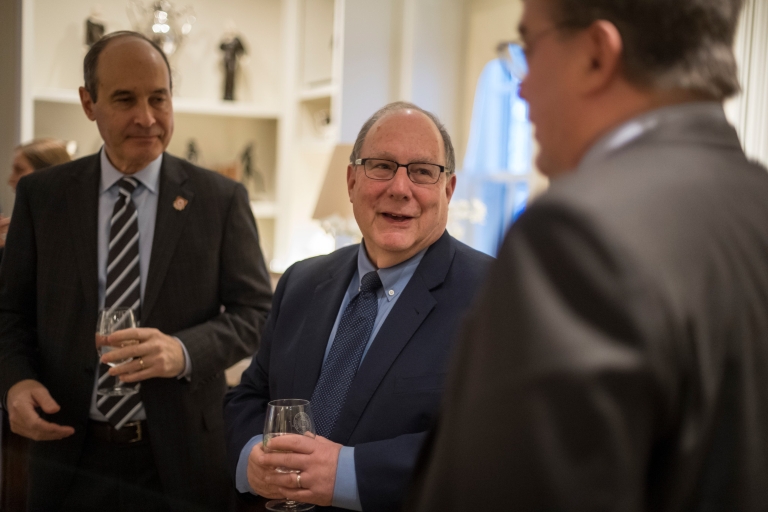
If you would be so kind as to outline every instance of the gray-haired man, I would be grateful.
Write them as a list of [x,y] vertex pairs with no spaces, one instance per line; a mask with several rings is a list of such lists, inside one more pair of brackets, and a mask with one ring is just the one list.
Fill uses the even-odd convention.
[[522,86],[541,147],[538,166],[555,179],[550,191],[512,226],[486,289],[466,326],[441,420],[420,473],[413,510],[656,510],[765,510],[768,499],[768,175],[763,168],[748,162],[723,112],[722,101],[738,90],[732,44],[741,4],[740,0],[526,0],[521,28],[531,71]]

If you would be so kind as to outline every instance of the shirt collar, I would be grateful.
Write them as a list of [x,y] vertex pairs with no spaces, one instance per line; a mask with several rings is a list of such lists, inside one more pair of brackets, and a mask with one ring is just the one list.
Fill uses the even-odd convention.
[[715,102],[689,102],[660,108],[640,115],[620,125],[598,140],[589,150],[579,163],[578,168],[584,168],[591,167],[605,160],[613,153],[626,146],[646,133],[653,130],[662,125],[678,121],[681,117],[696,116],[706,116],[711,117],[715,120],[725,120],[725,114],[721,103]]
[[357,262],[358,262],[358,277],[357,290],[360,289],[362,277],[372,271],[377,271],[382,284],[384,294],[388,301],[391,301],[400,294],[420,263],[428,247],[422,250],[407,260],[391,267],[381,269],[377,269],[370,260],[367,255],[363,241],[359,246]]
[[[132,175],[146,187],[153,194],[157,193],[161,164],[162,164],[163,154],[160,155],[143,169]],[[107,156],[103,146],[100,152],[101,173],[100,194],[108,190],[112,187],[121,179],[126,176],[114,167]]]

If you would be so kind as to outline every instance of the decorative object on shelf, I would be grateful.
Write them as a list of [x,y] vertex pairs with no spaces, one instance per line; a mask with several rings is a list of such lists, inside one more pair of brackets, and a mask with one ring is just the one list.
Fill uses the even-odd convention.
[[105,23],[103,20],[100,6],[94,6],[89,16],[86,20],[85,37],[85,42],[88,47],[90,47],[104,36],[105,32]]
[[240,181],[240,168],[237,162],[228,162],[230,163],[221,164],[213,166],[212,167],[213,170],[222,175],[235,181]]
[[240,37],[237,33],[233,23],[230,22],[226,33],[220,45],[223,55],[225,78],[223,100],[234,100],[235,77],[238,66],[238,61],[241,56],[248,53]]
[[333,134],[330,133],[332,120],[330,110],[325,108],[316,110],[313,114],[314,127],[318,135],[325,138],[329,137]]
[[161,47],[168,57],[176,52],[186,36],[191,32],[192,26],[196,20],[193,8],[189,6],[182,8],[176,8],[167,0],[155,1],[151,7],[145,7],[140,0],[131,0],[127,10],[128,16],[135,31],[142,33]]
[[242,152],[240,160],[243,179],[250,180],[254,187],[254,191],[260,194],[266,192],[266,187],[263,175],[254,163],[255,161],[254,155],[256,146],[254,142],[250,142]]
[[199,151],[195,139],[189,139],[187,146],[186,160],[193,164],[197,164],[199,159]]

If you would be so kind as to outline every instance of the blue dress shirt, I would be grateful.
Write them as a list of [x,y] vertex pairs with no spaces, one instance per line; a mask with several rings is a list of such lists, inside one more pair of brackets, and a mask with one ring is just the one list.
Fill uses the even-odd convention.
[[[378,270],[369,259],[364,248],[364,243],[361,243],[358,253],[357,270],[351,280],[339,309],[325,352],[324,362],[327,357],[333,343],[342,315],[350,301],[359,293],[362,276],[372,271],[377,271],[383,286],[377,291],[378,309],[373,329],[361,359],[361,364],[378,332],[419,265],[427,249],[421,251],[409,259],[395,266]],[[332,506],[359,511],[362,510],[358,492],[354,458],[354,447],[343,446],[339,456],[332,502]],[[257,494],[250,487],[247,477],[248,458],[253,447],[263,439],[261,434],[250,439],[241,451],[236,471],[236,486],[239,492]]]
[[[138,218],[139,241],[140,295],[143,303],[153,243],[158,201],[160,171],[163,157],[162,154],[145,168],[132,175],[140,182],[132,196]],[[100,309],[104,307],[106,284],[109,235],[113,210],[119,196],[119,188],[117,184],[125,175],[116,169],[109,160],[103,147],[100,153],[101,175],[100,179],[97,233],[98,296]],[[97,371],[91,403],[90,418],[99,421],[107,421],[106,417],[96,408],[98,375]],[[185,346],[179,339],[185,356],[186,366],[183,376],[188,378],[191,373],[191,362]],[[146,419],[146,414],[143,407],[132,417],[133,421]]]

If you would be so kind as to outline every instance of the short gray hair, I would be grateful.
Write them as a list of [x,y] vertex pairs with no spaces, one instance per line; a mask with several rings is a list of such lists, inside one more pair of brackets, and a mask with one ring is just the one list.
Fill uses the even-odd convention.
[[363,125],[354,144],[352,152],[350,156],[350,162],[354,162],[359,158],[363,144],[368,133],[374,124],[379,120],[392,113],[403,110],[414,110],[422,113],[428,117],[434,124],[437,128],[442,138],[445,152],[445,162],[446,174],[450,174],[454,172],[455,168],[455,153],[450,136],[441,121],[432,113],[423,109],[412,103],[401,101],[388,104],[372,115]]
[[624,47],[622,60],[624,76],[632,83],[664,89],[680,89],[698,92],[721,101],[738,93],[740,89],[735,58],[732,48],[743,0],[547,0],[552,9],[553,20],[560,29],[585,29],[598,20],[605,20],[614,24],[621,35]]

